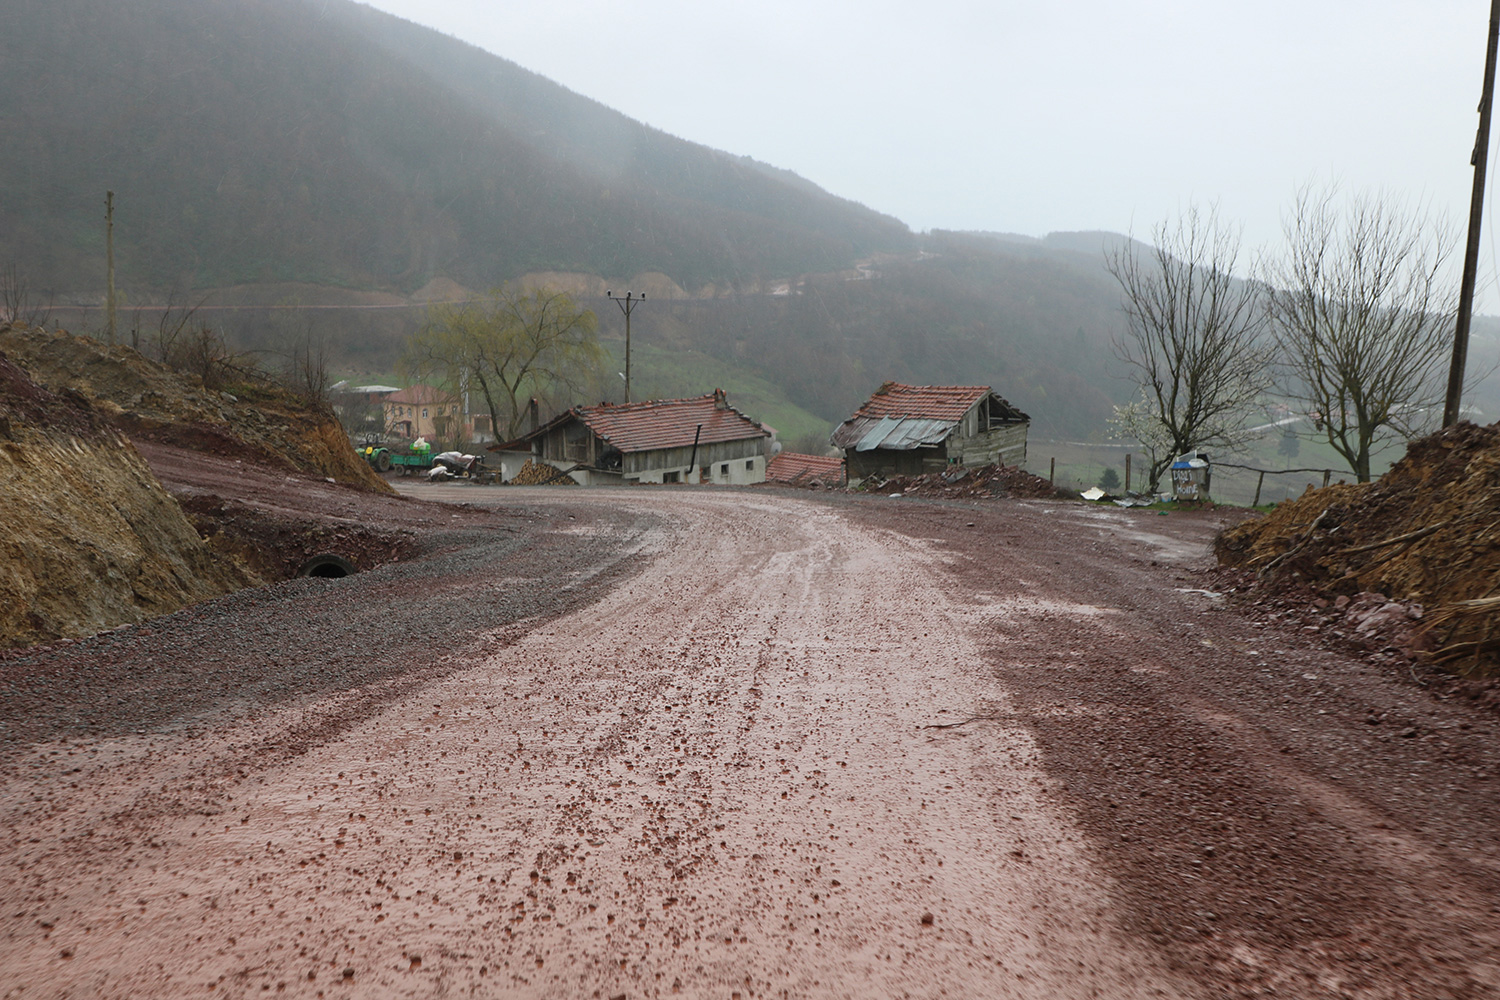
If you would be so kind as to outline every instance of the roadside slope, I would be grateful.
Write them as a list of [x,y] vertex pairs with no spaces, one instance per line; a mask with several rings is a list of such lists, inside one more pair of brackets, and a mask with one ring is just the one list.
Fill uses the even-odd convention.
[[260,581],[253,574],[214,557],[131,443],[76,393],[55,394],[33,382],[24,371],[0,354],[0,647],[85,635],[171,611]]

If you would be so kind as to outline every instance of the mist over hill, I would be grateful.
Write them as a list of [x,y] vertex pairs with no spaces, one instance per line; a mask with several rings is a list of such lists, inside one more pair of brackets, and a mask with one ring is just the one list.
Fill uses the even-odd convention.
[[208,288],[251,282],[298,281],[409,292],[439,275],[479,288],[537,270],[567,270],[617,276],[660,270],[685,287],[741,286],[785,274],[842,267],[863,254],[909,249],[912,237],[903,224],[763,165],[665,135],[477,48],[346,0],[12,0],[0,10],[0,129],[0,257],[24,261],[33,284],[67,293],[103,287],[103,192],[116,191],[116,253],[121,285],[150,288]]
[[[732,371],[781,393],[809,419],[835,423],[884,380],[990,385],[1033,416],[1037,438],[1101,439],[1111,406],[1131,395],[1109,346],[1122,329],[1118,287],[1104,268],[1105,252],[1127,238],[1111,233],[912,233],[898,220],[825,191],[793,172],[667,135],[475,47],[348,0],[7,0],[0,16],[0,266],[15,265],[38,295],[98,303],[104,288],[103,192],[116,192],[116,260],[125,306],[216,290],[202,315],[243,347],[263,347],[292,330],[324,341],[350,370],[390,372],[401,343],[424,319],[411,293],[434,286],[458,295],[538,273],[572,275],[581,303],[597,310],[606,339],[623,336],[619,315],[599,292],[657,271],[688,297],[654,297],[635,319],[638,342],[702,360],[683,371]],[[77,329],[97,328],[97,312],[59,316]],[[1479,356],[1497,341],[1492,328],[1478,324]],[[598,393],[619,391],[605,372]]]

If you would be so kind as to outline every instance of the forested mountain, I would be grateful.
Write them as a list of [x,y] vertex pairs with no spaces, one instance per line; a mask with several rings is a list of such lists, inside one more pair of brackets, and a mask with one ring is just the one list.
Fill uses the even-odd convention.
[[[243,348],[264,348],[288,337],[316,338],[347,371],[390,372],[402,340],[424,321],[411,293],[441,278],[443,293],[486,289],[529,274],[568,271],[581,303],[597,311],[606,340],[622,336],[618,311],[597,293],[658,271],[690,294],[637,310],[635,336],[662,358],[699,358],[683,371],[735,371],[803,411],[800,423],[841,420],[882,380],[990,385],[1032,415],[1037,438],[1101,439],[1111,406],[1131,395],[1110,347],[1122,327],[1119,289],[1104,268],[1104,251],[1125,237],[1092,231],[1035,238],[998,233],[913,233],[900,221],[827,192],[794,173],[664,134],[480,49],[348,0],[2,0],[0,9],[0,269],[15,267],[37,296],[76,304],[101,300],[104,286],[104,191],[116,192],[116,268],[126,304],[209,299],[201,315]],[[1494,327],[1476,326],[1476,367],[1496,355]],[[98,329],[98,314],[75,308],[56,317],[79,330]],[[130,330],[156,325],[143,309],[122,320]],[[617,391],[612,372],[600,372],[598,392]]]
[[122,285],[146,288],[208,288],[248,282],[291,281],[408,291],[439,275],[480,288],[536,270],[572,270],[616,277],[661,270],[685,287],[739,287],[782,275],[839,268],[870,252],[908,250],[913,240],[905,225],[758,163],[667,136],[473,46],[345,0],[6,0],[0,17],[0,259],[22,263],[33,285],[65,293],[102,287],[104,191],[116,191],[116,256]]
[[1104,247],[1124,237],[1101,234],[1058,234],[1043,240],[1000,240],[988,234],[937,232],[922,237],[920,254],[882,262],[867,280],[850,280],[847,275],[806,275],[785,295],[662,303],[637,313],[637,336],[704,352],[761,370],[803,408],[835,423],[847,415],[883,380],[944,384],[989,384],[1033,416],[1039,434],[1098,438],[1113,405],[1131,395],[1128,383],[1112,377],[1114,357],[1109,342],[1121,327],[1118,286],[1104,269]]

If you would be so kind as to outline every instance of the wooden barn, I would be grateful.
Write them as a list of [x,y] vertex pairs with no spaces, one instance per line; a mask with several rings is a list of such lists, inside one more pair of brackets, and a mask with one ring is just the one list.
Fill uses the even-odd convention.
[[917,386],[887,382],[831,434],[831,443],[845,452],[848,479],[851,485],[871,476],[920,475],[942,470],[951,465],[980,466],[992,464],[1021,465],[1025,462],[1030,418],[986,386]]

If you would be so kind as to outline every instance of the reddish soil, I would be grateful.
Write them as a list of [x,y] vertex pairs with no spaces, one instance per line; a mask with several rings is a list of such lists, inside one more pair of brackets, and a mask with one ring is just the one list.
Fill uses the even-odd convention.
[[[978,504],[753,490],[549,490],[411,485],[408,493],[471,504],[461,508],[330,492],[362,523],[409,527],[418,557],[341,580],[291,580],[96,638],[0,660],[0,959],[7,996],[140,996],[871,997],[1488,997],[1500,994],[1500,750],[1494,714],[1327,645],[1320,633],[1216,593],[1208,547],[1222,515],[1106,510],[1069,503],[1009,501]],[[328,484],[294,483],[304,501]]]

